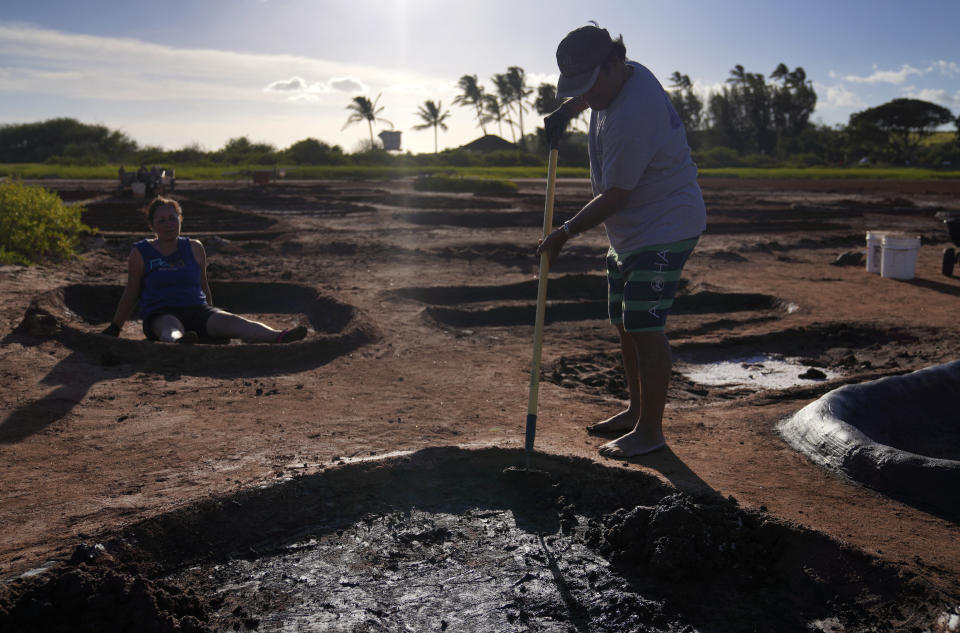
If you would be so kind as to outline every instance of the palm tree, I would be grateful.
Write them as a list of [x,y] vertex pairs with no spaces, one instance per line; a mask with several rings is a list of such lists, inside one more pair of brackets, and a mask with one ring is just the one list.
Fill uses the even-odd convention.
[[419,107],[417,114],[425,123],[414,126],[414,130],[421,130],[433,127],[435,138],[435,154],[438,153],[438,134],[437,129],[440,128],[447,132],[448,126],[444,123],[450,115],[449,111],[444,112],[442,108],[442,101],[438,101],[436,104],[431,100],[427,100],[424,105]]
[[492,94],[484,94],[484,108],[490,121],[496,121],[498,125],[499,136],[503,138],[502,127],[502,121],[507,120],[508,124],[511,122],[509,118],[505,116],[504,107],[498,95]]
[[522,68],[515,66],[508,67],[507,78],[513,99],[514,105],[518,114],[518,120],[521,143],[522,145],[524,141],[523,118],[523,114],[526,109],[526,105],[525,101],[533,91],[527,88],[525,78],[525,72]]
[[485,124],[490,121],[490,118],[484,110],[484,102],[485,92],[483,86],[478,83],[478,79],[476,74],[472,75],[463,75],[457,83],[463,93],[455,97],[453,103],[456,105],[466,106],[471,106],[475,108],[475,115],[479,126],[483,134],[486,135]]
[[369,130],[371,148],[375,147],[373,132],[373,124],[379,120],[389,125],[391,129],[395,126],[391,122],[378,116],[384,107],[376,107],[382,93],[372,102],[366,96],[356,96],[353,100],[346,108],[352,112],[342,129],[345,129],[352,124],[367,120]]
[[[492,78],[499,100],[499,105],[501,109],[508,112],[514,99],[513,88],[508,74],[495,74]],[[513,125],[513,121],[508,118],[504,117],[502,111],[500,118],[505,118],[510,126],[511,133],[514,143],[516,142],[516,134]]]
[[540,83],[537,89],[537,96],[533,104],[538,114],[543,115],[549,114],[558,108],[563,103],[564,99],[557,97],[555,84],[550,83]]

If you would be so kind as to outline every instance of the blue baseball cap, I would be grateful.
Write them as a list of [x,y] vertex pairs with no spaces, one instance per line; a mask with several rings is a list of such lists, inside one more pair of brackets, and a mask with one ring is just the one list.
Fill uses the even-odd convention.
[[557,88],[557,96],[563,98],[582,96],[593,86],[599,74],[601,66],[613,48],[613,42],[607,30],[590,24],[571,31],[560,43],[556,52],[557,63],[561,73]]

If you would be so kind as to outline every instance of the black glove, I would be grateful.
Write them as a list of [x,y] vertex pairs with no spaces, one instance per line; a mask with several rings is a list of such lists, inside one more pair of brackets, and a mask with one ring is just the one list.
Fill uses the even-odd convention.
[[579,102],[579,99],[568,99],[562,103],[559,107],[544,118],[544,128],[547,141],[550,148],[554,149],[559,146],[559,142],[564,133],[570,121],[579,114],[573,102]]
[[112,323],[100,333],[109,336],[118,337],[120,333],[121,329],[118,325]]

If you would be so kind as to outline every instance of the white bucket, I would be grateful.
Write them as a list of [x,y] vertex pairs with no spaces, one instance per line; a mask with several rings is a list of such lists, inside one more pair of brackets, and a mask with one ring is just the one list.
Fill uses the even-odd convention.
[[881,276],[887,278],[908,280],[914,278],[916,261],[921,242],[920,237],[910,237],[905,235],[887,234],[882,237]]
[[872,273],[881,274],[882,242],[883,236],[887,235],[888,231],[867,231],[866,236],[866,243],[867,247],[866,258],[866,271]]
[[139,182],[135,182],[131,184],[131,189],[134,196],[142,198],[145,197],[145,191],[146,187],[145,183]]

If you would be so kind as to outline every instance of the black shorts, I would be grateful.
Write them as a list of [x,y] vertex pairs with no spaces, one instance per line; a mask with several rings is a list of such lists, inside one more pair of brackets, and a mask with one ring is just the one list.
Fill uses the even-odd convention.
[[214,314],[224,312],[219,309],[206,304],[200,305],[172,307],[167,307],[156,310],[143,319],[143,331],[146,337],[151,340],[158,340],[152,328],[153,321],[157,318],[164,315],[173,315],[180,321],[185,331],[195,331],[199,337],[208,337],[206,326],[208,319]]

